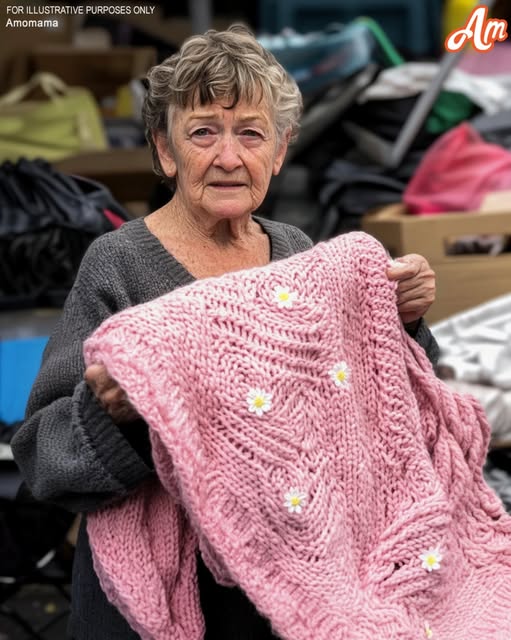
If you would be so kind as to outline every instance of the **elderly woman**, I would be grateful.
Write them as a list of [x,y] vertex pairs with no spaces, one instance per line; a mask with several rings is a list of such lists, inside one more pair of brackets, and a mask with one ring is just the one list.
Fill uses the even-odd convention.
[[[35,497],[84,514],[75,553],[70,634],[78,640],[129,639],[138,637],[103,593],[93,567],[86,528],[87,513],[122,499],[154,474],[147,428],[114,380],[97,364],[84,370],[82,343],[105,318],[127,307],[145,302],[199,279],[261,265],[309,249],[312,243],[298,228],[259,218],[253,215],[264,199],[272,175],[281,171],[288,145],[297,133],[302,102],[297,84],[245,28],[237,26],[223,32],[212,31],[186,40],[180,51],[150,71],[144,115],[156,171],[166,180],[172,181],[176,191],[170,202],[144,219],[136,219],[94,241],[86,254],[60,320],[50,340],[28,403],[27,418],[12,442],[14,454]],[[269,626],[239,589],[218,586],[198,557],[199,590],[208,638],[272,638]],[[397,281],[398,301],[401,318],[410,332],[434,359],[436,344],[421,318],[434,299],[434,275],[425,259],[413,254],[389,268],[388,277]]]

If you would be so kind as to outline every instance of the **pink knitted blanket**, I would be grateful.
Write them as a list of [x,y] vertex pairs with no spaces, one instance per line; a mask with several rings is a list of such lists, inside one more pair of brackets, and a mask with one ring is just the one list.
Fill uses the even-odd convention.
[[131,308],[109,318],[85,343],[86,362],[103,362],[149,424],[158,479],[148,483],[129,499],[87,517],[96,570],[108,596],[144,640],[200,640],[204,627],[198,599],[195,559],[198,547],[219,583],[240,585],[284,640],[424,640],[511,640],[511,520],[481,475],[490,433],[481,408],[474,399],[453,393],[435,376],[423,350],[404,334],[396,310],[394,286],[386,278],[387,257],[379,243],[363,233],[351,233],[318,245],[306,252],[267,266],[200,281],[146,304]]

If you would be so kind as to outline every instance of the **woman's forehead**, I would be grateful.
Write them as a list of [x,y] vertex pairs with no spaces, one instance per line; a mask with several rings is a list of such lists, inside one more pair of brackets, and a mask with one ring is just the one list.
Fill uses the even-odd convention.
[[183,94],[184,101],[181,104],[181,106],[195,109],[201,105],[219,105],[226,109],[235,107],[239,104],[248,105],[252,105],[256,108],[267,107],[269,102],[271,102],[270,96],[260,83],[253,83],[249,82],[244,86],[240,86],[236,83],[230,87],[230,82],[223,86],[216,86],[214,82],[207,85],[207,88],[202,87],[196,87],[186,98]]
[[266,100],[257,100],[249,101],[240,99],[234,106],[232,99],[224,98],[209,103],[203,104],[196,103],[183,108],[178,108],[176,112],[186,119],[224,118],[230,116],[237,120],[254,120],[258,119],[267,120],[272,120],[272,110]]

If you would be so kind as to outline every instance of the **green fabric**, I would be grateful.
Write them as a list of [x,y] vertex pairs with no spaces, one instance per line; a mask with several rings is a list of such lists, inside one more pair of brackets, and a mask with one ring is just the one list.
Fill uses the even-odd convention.
[[375,20],[369,17],[361,16],[355,22],[360,23],[366,26],[380,46],[380,52],[383,56],[387,66],[397,66],[405,62],[404,58],[401,56],[392,43],[385,32]]
[[439,95],[429,116],[426,122],[426,128],[429,133],[439,135],[452,128],[461,122],[470,118],[476,110],[476,106],[468,97],[461,93],[443,90]]

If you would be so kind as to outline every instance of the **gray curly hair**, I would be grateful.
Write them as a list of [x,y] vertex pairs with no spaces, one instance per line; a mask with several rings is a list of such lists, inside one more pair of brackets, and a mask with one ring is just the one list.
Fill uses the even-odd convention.
[[287,133],[290,142],[297,136],[303,103],[300,91],[295,81],[270,52],[263,47],[245,26],[236,24],[223,31],[209,30],[203,35],[192,36],[185,41],[178,52],[150,70],[146,79],[147,90],[142,111],[146,137],[151,149],[154,169],[157,174],[166,178],[161,166],[153,136],[161,132],[169,137],[172,118],[175,109],[192,106],[195,100],[204,105],[226,97],[232,100],[233,107],[240,101],[250,102],[263,100],[274,109],[276,135],[280,141]]

